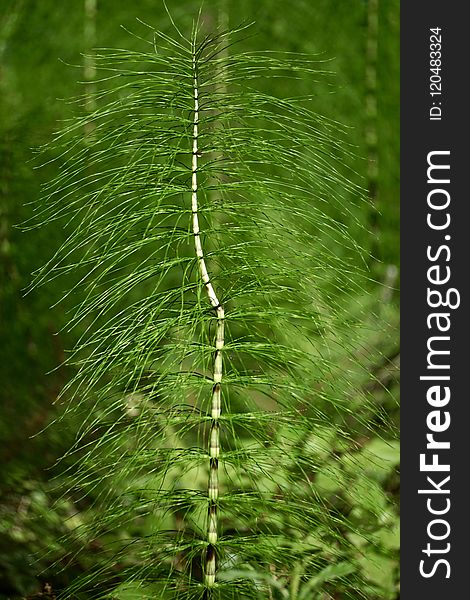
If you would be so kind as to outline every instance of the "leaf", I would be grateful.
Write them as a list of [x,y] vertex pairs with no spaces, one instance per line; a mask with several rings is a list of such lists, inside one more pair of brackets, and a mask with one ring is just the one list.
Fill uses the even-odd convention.
[[346,470],[351,473],[362,472],[378,481],[383,481],[395,468],[399,463],[400,458],[399,451],[399,442],[394,440],[388,441],[378,438],[374,438],[363,447],[360,452],[350,455],[345,455],[343,462]]
[[346,561],[330,565],[320,571],[318,575],[309,579],[306,583],[302,585],[298,596],[298,600],[309,600],[313,591],[321,588],[324,583],[332,581],[339,578],[343,578],[355,572],[357,568],[352,564]]
[[108,595],[105,597],[111,600],[152,600],[156,597],[155,595],[164,590],[158,586],[153,586],[139,582],[132,582],[120,585]]
[[384,599],[391,599],[395,597],[396,591],[395,578],[396,580],[396,562],[393,560],[382,555],[369,550],[366,554],[358,559],[358,561],[365,576],[369,580],[379,588]]

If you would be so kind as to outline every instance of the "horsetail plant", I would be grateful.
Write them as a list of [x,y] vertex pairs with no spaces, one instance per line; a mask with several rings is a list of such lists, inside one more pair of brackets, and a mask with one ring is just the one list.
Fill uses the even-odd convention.
[[[344,423],[357,409],[350,399],[337,394],[330,378],[341,338],[341,304],[356,292],[358,277],[353,262],[357,249],[347,230],[354,213],[349,207],[361,194],[340,172],[346,146],[340,125],[312,111],[313,97],[275,97],[264,91],[269,82],[303,80],[310,86],[328,76],[310,56],[275,53],[233,53],[233,43],[247,28],[205,34],[197,21],[188,40],[175,25],[175,37],[155,30],[148,52],[97,51],[97,110],[70,123],[55,139],[62,167],[37,212],[39,221],[61,221],[70,236],[37,277],[38,283],[60,275],[75,279],[67,293],[81,298],[70,320],[80,339],[68,361],[77,373],[62,393],[69,407],[62,418],[77,427],[76,443],[63,460],[72,481],[65,493],[90,509],[76,531],[84,553],[93,539],[101,550],[92,567],[62,593],[64,598],[193,598],[228,599],[321,598],[333,578],[346,597],[353,597],[359,570],[350,557],[352,524],[338,511],[337,500],[319,495],[314,476],[326,467],[321,441],[333,431],[339,440]],[[83,144],[83,130],[94,130]]]

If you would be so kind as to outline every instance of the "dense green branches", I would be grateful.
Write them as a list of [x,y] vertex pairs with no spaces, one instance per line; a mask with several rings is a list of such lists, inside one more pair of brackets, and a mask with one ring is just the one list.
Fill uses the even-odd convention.
[[[37,276],[37,284],[64,275],[75,280],[65,294],[79,297],[69,325],[81,334],[67,362],[77,373],[62,392],[70,412],[81,416],[75,444],[64,460],[70,471],[69,492],[85,507],[76,534],[85,541],[99,540],[99,560],[62,595],[67,598],[213,598],[319,598],[324,584],[336,578],[345,598],[363,596],[354,540],[365,534],[341,506],[344,501],[335,493],[322,495],[316,481],[339,467],[333,459],[354,436],[353,428],[365,428],[368,413],[335,381],[339,362],[355,361],[354,324],[344,322],[343,306],[361,295],[365,279],[356,266],[360,250],[349,232],[351,222],[361,228],[350,202],[362,203],[361,191],[342,175],[341,160],[348,148],[340,125],[315,113],[312,98],[276,98],[263,91],[268,78],[325,77],[321,65],[304,54],[236,53],[234,42],[245,30],[204,34],[196,24],[191,37],[154,32],[147,52],[105,51],[96,54],[98,92],[85,117],[74,120],[54,140],[60,171],[37,209],[37,222],[63,223],[69,237]],[[377,491],[364,485],[364,496]]]

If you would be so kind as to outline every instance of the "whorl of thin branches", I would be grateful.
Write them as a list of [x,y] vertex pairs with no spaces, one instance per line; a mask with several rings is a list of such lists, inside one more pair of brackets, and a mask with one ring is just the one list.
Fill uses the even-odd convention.
[[[66,294],[81,290],[80,301],[69,322],[80,337],[69,361],[77,373],[62,393],[71,413],[81,415],[76,444],[63,460],[70,470],[77,499],[100,506],[99,518],[81,524],[83,540],[123,526],[128,535],[102,548],[101,565],[78,580],[64,596],[85,593],[87,598],[120,598],[114,575],[139,587],[142,597],[185,598],[268,598],[287,568],[295,565],[298,578],[341,563],[346,540],[334,508],[320,501],[312,482],[320,460],[306,450],[306,439],[320,424],[331,423],[337,414],[352,415],[354,407],[327,384],[334,349],[337,306],[359,286],[357,274],[347,259],[359,250],[348,234],[348,222],[355,218],[350,204],[361,192],[342,176],[337,162],[348,149],[340,125],[314,112],[312,98],[273,97],[262,90],[267,77],[288,80],[308,76],[314,92],[316,78],[326,76],[320,63],[305,55],[235,52],[234,39],[245,34],[245,29],[202,36],[196,22],[191,38],[154,31],[148,52],[96,51],[96,110],[71,123],[53,142],[61,151],[59,176],[46,190],[37,214],[38,222],[60,221],[71,235],[37,277],[37,283],[59,276],[75,279]],[[82,144],[84,123],[92,124],[93,138]]]

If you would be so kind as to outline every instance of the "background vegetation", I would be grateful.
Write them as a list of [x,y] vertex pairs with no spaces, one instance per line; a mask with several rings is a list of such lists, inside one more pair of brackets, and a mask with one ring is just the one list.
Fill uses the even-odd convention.
[[[78,334],[67,330],[67,307],[81,302],[75,295],[57,307],[50,308],[63,294],[63,282],[42,287],[24,296],[32,272],[47,261],[63,240],[64,230],[54,226],[23,233],[13,226],[31,217],[31,202],[39,197],[41,184],[57,174],[54,162],[36,170],[32,149],[50,141],[59,124],[84,108],[78,103],[65,101],[81,94],[83,55],[92,46],[138,48],[140,43],[120,26],[142,35],[135,16],[165,31],[171,28],[162,4],[153,0],[118,1],[99,0],[94,29],[87,28],[86,1],[56,3],[49,0],[3,0],[0,10],[0,255],[2,273],[0,295],[0,360],[2,407],[0,430],[0,598],[25,598],[48,593],[46,589],[59,590],[98,562],[100,548],[113,540],[92,537],[84,540],[75,533],[77,524],[93,519],[93,509],[76,494],[62,492],[60,484],[65,470],[55,462],[71,447],[78,424],[71,419],[46,427],[61,413],[61,406],[53,404],[61,388],[73,375],[70,368],[58,368]],[[315,93],[315,110],[350,127],[348,138],[355,151],[345,159],[344,174],[367,190],[369,203],[350,203],[361,226],[355,232],[353,219],[347,225],[367,257],[369,276],[361,295],[344,308],[344,321],[356,331],[354,361],[339,352],[331,379],[338,395],[350,398],[367,427],[353,421],[339,443],[336,428],[325,425],[322,435],[311,440],[311,451],[319,456],[324,466],[313,478],[319,496],[328,502],[334,497],[336,510],[368,535],[348,535],[355,549],[350,558],[363,582],[357,597],[398,599],[398,510],[397,393],[399,358],[398,325],[398,175],[399,153],[398,126],[399,0],[299,1],[290,9],[276,0],[205,2],[206,19],[218,21],[221,10],[232,27],[244,21],[256,21],[256,35],[245,41],[247,49],[270,49],[321,54],[336,77],[322,82],[300,80],[289,94]],[[321,572],[316,582],[305,582],[305,597],[338,598],[349,597],[341,577],[349,574]],[[174,19],[185,28],[189,25],[200,3],[183,0],[167,3]],[[301,598],[300,592],[286,587],[279,597]],[[119,598],[138,598],[131,589],[120,593]],[[124,533],[118,529],[111,534],[117,539]],[[270,94],[286,93],[274,86]]]

